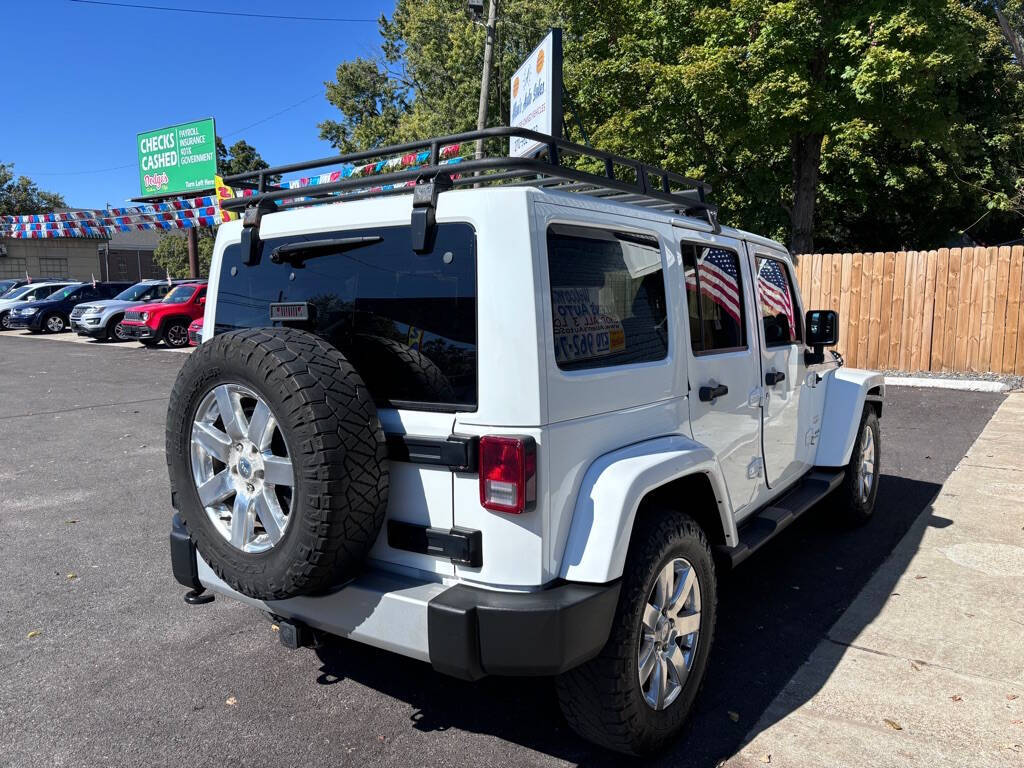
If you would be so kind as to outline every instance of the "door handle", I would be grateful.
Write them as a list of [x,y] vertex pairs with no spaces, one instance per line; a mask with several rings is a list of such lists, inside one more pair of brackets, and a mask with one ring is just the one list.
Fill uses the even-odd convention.
[[785,380],[786,377],[784,372],[778,371],[771,371],[766,374],[765,380],[767,385],[773,386]]
[[713,404],[715,400],[719,397],[725,396],[729,391],[727,385],[719,385],[715,386],[703,386],[699,388],[699,399],[704,402],[709,402]]

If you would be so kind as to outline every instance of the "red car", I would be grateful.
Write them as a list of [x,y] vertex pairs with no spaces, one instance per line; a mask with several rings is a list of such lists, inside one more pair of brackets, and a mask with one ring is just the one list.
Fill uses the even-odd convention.
[[136,339],[146,346],[153,347],[164,341],[168,346],[177,348],[189,346],[189,326],[194,320],[202,318],[205,308],[205,297],[207,286],[205,281],[176,286],[161,301],[132,308],[125,313],[122,325],[126,338]]
[[198,346],[202,341],[203,321],[203,317],[199,317],[190,324],[188,330],[189,342],[190,346]]

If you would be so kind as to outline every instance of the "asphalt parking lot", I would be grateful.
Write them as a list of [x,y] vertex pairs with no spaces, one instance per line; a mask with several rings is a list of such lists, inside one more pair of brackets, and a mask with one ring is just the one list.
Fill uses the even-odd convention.
[[[427,665],[346,641],[318,650],[285,651],[261,615],[223,599],[202,607],[186,607],[168,569],[167,538],[170,514],[162,434],[168,393],[184,356],[161,349],[115,350],[103,345],[0,337],[0,558],[4,582],[0,604],[0,765],[9,766],[442,765],[621,765],[624,760],[598,751],[573,735],[561,719],[549,680],[492,678],[473,685],[441,676]],[[889,388],[882,424],[882,478],[875,520],[852,533],[833,524],[826,502],[722,582],[719,623],[708,679],[687,736],[656,764],[712,766],[737,751],[744,736],[934,496],[1004,397],[987,393]]]

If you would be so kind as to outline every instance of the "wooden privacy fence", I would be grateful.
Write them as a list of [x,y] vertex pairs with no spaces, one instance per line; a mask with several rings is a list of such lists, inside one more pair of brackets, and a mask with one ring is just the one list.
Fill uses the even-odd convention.
[[968,371],[1024,374],[1024,300],[1022,282],[1024,275],[1024,246],[874,253],[808,254],[799,257],[796,269],[806,309],[832,309],[839,313],[839,350],[849,365],[863,368],[914,371]]

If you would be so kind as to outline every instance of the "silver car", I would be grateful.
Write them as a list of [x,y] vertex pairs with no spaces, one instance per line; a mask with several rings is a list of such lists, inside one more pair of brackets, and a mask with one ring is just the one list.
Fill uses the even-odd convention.
[[123,341],[127,339],[121,326],[125,310],[133,306],[160,301],[174,285],[197,281],[187,280],[148,280],[142,281],[126,289],[112,299],[88,302],[76,305],[70,315],[70,326],[78,335],[101,339]]

